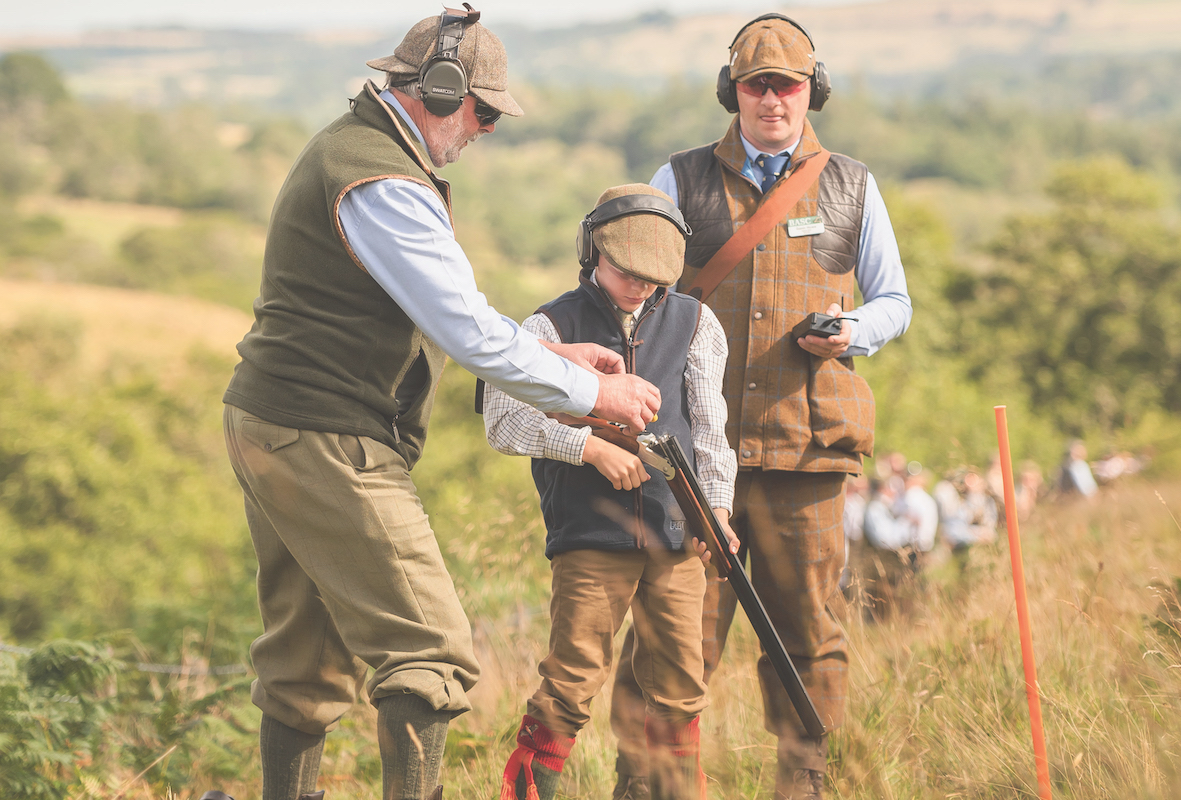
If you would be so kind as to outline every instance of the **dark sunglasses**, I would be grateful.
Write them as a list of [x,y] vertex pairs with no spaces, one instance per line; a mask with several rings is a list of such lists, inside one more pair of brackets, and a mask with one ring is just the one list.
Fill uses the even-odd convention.
[[776,96],[781,98],[799,92],[804,88],[806,81],[796,81],[781,75],[773,74],[764,74],[737,84],[737,89],[746,94],[758,97],[762,97],[769,88]]
[[474,111],[481,126],[485,126],[495,124],[501,116],[502,112],[485,103],[477,98]]

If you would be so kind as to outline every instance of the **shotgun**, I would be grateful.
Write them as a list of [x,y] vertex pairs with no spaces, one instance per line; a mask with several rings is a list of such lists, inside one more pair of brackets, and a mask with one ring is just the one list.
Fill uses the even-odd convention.
[[818,738],[827,732],[794,665],[770,619],[737,554],[731,553],[721,527],[679,442],[673,434],[656,435],[649,433],[634,434],[619,425],[592,417],[572,418],[561,415],[551,415],[567,424],[591,426],[593,434],[637,455],[644,463],[657,469],[667,480],[675,498],[686,516],[689,533],[705,543],[720,577],[728,580],[752,625],[763,648],[788,695],[809,737]]

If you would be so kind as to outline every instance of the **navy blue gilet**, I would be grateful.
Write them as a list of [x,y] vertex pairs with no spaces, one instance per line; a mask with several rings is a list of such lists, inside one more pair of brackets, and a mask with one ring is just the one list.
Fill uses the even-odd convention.
[[[692,297],[660,288],[637,315],[630,343],[626,341],[621,324],[606,293],[589,280],[592,270],[583,269],[578,288],[559,297],[538,309],[553,322],[563,343],[594,342],[623,355],[628,372],[642,376],[660,390],[662,401],[657,420],[648,425],[648,431],[656,434],[673,433],[693,461],[689,411],[684,376],[690,344],[696,332],[701,304]],[[590,464],[580,466],[549,459],[533,459],[532,470],[547,531],[546,556],[551,559],[558,553],[580,549],[623,550],[652,546],[678,550],[684,546],[685,518],[661,474],[649,466],[650,479],[638,490],[618,490]]]

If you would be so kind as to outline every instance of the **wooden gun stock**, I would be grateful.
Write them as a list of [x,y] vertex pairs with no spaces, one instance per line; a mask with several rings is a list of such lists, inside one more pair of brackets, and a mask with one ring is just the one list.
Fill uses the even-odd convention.
[[640,445],[637,436],[624,427],[608,421],[593,417],[574,418],[563,415],[555,415],[558,419],[566,424],[592,427],[592,435],[601,438],[634,454],[639,453]]

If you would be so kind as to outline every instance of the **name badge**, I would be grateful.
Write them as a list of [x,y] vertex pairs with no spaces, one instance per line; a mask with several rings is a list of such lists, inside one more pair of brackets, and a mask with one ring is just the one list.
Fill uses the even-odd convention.
[[789,219],[787,222],[787,228],[788,236],[793,238],[798,237],[818,235],[826,231],[822,217],[818,216],[812,216],[803,218]]

